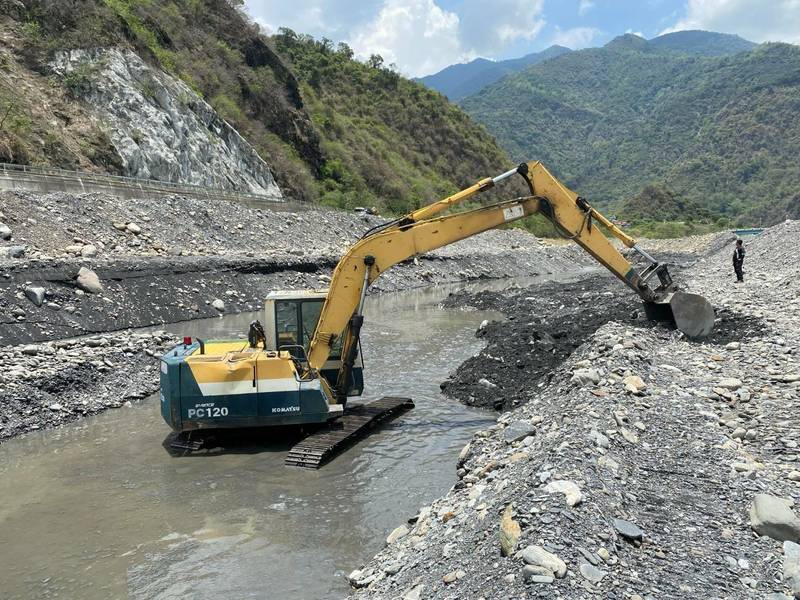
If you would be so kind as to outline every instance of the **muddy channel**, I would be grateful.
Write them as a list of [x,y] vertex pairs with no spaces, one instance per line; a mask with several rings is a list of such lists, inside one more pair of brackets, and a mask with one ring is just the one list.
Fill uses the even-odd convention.
[[[107,412],[57,429],[25,435],[0,445],[0,587],[4,599],[55,598],[105,599],[342,598],[349,592],[346,574],[372,557],[383,545],[386,534],[455,483],[455,456],[474,432],[494,421],[494,413],[466,407],[441,395],[439,385],[449,373],[484,347],[474,332],[483,319],[500,317],[497,313],[473,310],[445,310],[439,305],[454,286],[377,296],[368,299],[364,337],[366,386],[365,401],[391,394],[414,397],[416,408],[390,423],[318,471],[291,469],[282,464],[291,441],[242,445],[223,453],[176,457],[162,446],[170,431],[159,415],[156,395],[132,407]],[[253,313],[176,324],[167,328],[177,334],[221,338],[242,336]],[[509,281],[457,286],[471,290],[500,289]]]

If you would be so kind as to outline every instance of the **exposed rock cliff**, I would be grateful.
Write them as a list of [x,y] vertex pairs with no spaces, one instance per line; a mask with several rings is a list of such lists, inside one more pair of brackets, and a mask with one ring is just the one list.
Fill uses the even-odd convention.
[[184,83],[147,65],[135,54],[128,50],[112,49],[76,50],[60,53],[51,64],[54,71],[65,79],[66,86],[90,104],[122,159],[125,175],[250,192],[276,197],[283,197],[269,168],[252,146],[207,103]]

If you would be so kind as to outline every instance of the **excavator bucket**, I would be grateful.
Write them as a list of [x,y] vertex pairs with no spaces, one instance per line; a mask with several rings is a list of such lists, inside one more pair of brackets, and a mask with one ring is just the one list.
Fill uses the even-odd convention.
[[666,322],[674,326],[688,337],[695,339],[706,337],[713,329],[715,317],[714,309],[708,301],[700,295],[682,292],[676,292],[670,294],[660,301],[645,303],[646,313],[649,319]]

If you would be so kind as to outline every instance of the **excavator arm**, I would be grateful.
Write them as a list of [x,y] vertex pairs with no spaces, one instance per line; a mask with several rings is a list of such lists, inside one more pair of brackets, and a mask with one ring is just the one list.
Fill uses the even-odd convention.
[[[372,230],[350,248],[336,266],[328,293],[308,353],[308,367],[314,371],[321,370],[338,338],[342,338],[342,366],[336,388],[337,403],[346,400],[347,380],[355,358],[361,326],[364,300],[368,286],[390,267],[407,259],[537,213],[545,215],[562,234],[575,242],[641,296],[651,318],[671,320],[690,335],[700,337],[707,334],[713,325],[713,310],[702,297],[678,292],[666,268],[636,246],[636,242],[549,173],[540,162],[531,162],[493,178],[487,178],[460,192]],[[498,184],[514,174],[522,175],[530,189],[529,196],[463,212],[441,216],[436,215]],[[649,266],[640,274],[595,224],[600,223],[623,242],[647,260]]]

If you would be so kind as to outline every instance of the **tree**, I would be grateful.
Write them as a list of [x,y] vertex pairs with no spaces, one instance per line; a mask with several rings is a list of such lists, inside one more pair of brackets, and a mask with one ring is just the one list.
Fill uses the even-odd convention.
[[371,54],[367,62],[367,65],[372,68],[378,69],[383,67],[384,61],[383,57],[378,54]]
[[338,45],[338,53],[348,60],[352,60],[354,56],[354,53],[351,47],[347,43],[341,42]]

